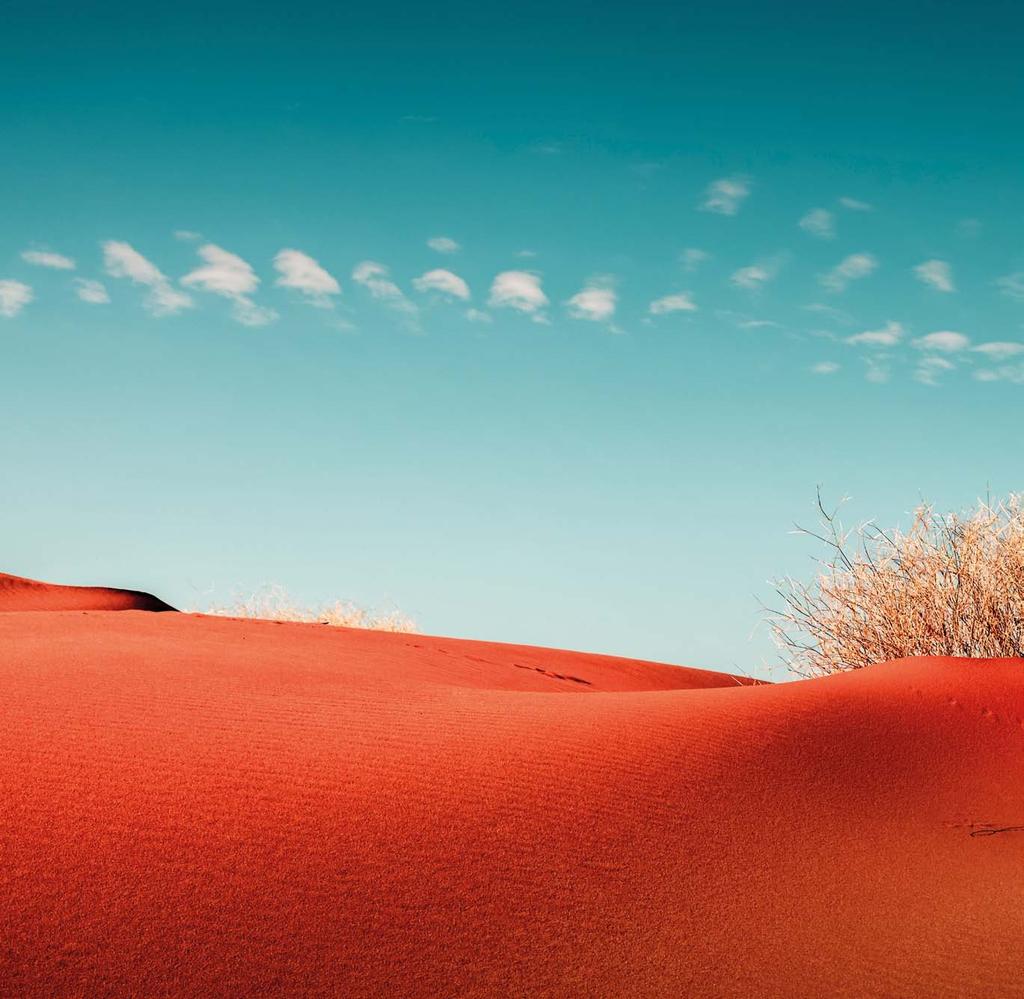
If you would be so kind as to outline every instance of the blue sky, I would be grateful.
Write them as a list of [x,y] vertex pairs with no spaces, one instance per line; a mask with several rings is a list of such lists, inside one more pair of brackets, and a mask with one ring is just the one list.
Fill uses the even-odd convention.
[[848,517],[899,521],[923,496],[946,508],[1022,487],[1019,426],[1024,409],[1024,114],[1018,49],[1024,17],[1014,4],[868,3],[837,10],[818,4],[541,4],[370,8],[173,5],[6,5],[1,47],[0,389],[7,414],[0,440],[4,569],[51,579],[144,586],[181,605],[198,605],[276,582],[308,601],[339,597],[402,607],[429,632],[564,646],[759,672],[773,653],[766,632],[754,630],[770,576],[813,572],[808,545],[788,534],[794,520],[812,522],[815,485],[835,500],[849,493]]

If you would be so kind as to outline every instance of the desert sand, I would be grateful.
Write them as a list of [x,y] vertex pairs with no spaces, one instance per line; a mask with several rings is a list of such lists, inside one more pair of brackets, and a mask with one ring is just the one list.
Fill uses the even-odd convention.
[[579,653],[442,638],[150,612],[167,606],[144,594],[56,587],[0,577],[0,991],[4,996],[685,997],[717,996],[1024,996],[1024,661],[908,659],[821,679],[758,685],[726,674]]
[[0,612],[12,611],[137,610],[156,612],[174,611],[173,607],[153,595],[137,591],[104,587],[58,585],[7,574],[0,573]]

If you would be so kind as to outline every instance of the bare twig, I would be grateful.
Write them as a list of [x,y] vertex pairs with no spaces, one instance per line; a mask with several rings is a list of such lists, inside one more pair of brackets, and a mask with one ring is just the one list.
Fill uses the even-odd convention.
[[965,514],[937,515],[931,505],[919,505],[909,531],[886,531],[867,521],[854,531],[844,532],[838,518],[838,508],[829,511],[818,489],[816,499],[822,526],[816,531],[798,528],[798,532],[823,544],[828,552],[819,562],[818,577],[809,585],[788,578],[775,583],[783,609],[767,612],[782,658],[793,672],[809,676],[862,667],[880,661],[914,655],[1024,656],[1024,504],[1018,494],[996,504],[987,498]]

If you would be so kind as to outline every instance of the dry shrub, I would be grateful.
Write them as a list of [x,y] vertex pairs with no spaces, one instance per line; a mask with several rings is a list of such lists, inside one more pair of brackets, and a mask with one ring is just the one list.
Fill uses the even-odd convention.
[[416,632],[416,623],[398,611],[381,612],[368,610],[348,601],[336,601],[312,607],[303,607],[296,603],[281,586],[266,587],[247,597],[236,599],[232,604],[211,606],[204,613],[217,616],[319,624],[340,627],[357,628],[395,632]]
[[811,676],[864,667],[878,662],[911,656],[1024,657],[1024,508],[1020,494],[996,503],[985,501],[965,513],[939,515],[927,504],[916,509],[913,525],[907,532],[884,532],[870,523],[844,532],[835,513],[824,510],[819,493],[818,504],[824,527],[820,533],[797,528],[829,547],[818,577],[810,586],[788,578],[775,583],[785,609],[770,613],[770,622],[785,663],[798,675]]

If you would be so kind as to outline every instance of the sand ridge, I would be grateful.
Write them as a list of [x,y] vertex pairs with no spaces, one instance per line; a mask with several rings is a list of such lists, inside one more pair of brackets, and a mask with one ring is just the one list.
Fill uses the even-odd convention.
[[38,611],[0,614],[0,896],[0,980],[18,996],[789,996],[1020,996],[1024,977],[1024,792],[1024,662],[911,659],[820,680],[757,686],[724,674],[576,653],[441,638],[165,614]]
[[72,586],[48,583],[8,574],[0,573],[0,612],[56,610],[141,610],[155,612],[174,611],[173,607],[151,594],[138,591],[106,587]]

